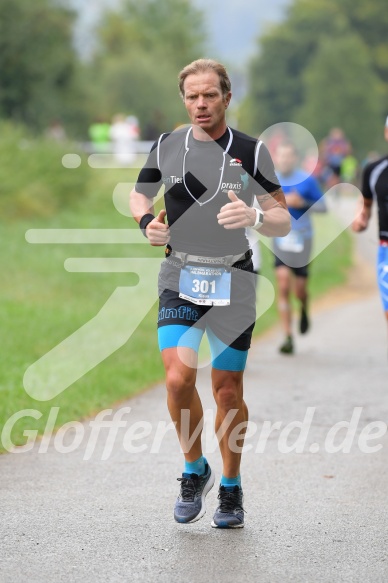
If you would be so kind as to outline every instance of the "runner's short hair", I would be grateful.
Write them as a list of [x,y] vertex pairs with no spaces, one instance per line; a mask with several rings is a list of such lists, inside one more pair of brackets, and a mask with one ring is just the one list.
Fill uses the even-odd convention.
[[203,58],[194,61],[183,68],[178,77],[179,81],[179,90],[183,99],[184,97],[184,82],[188,76],[206,72],[210,70],[215,72],[219,75],[221,91],[224,97],[231,91],[231,82],[225,67],[220,63],[212,59],[207,59]]

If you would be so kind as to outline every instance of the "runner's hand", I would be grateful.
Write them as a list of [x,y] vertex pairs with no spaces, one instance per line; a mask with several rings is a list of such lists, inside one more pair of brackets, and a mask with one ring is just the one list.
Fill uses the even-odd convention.
[[287,193],[286,197],[286,201],[287,205],[289,208],[300,209],[305,208],[309,206],[308,202],[300,195],[296,189],[295,189],[288,193]]
[[366,209],[362,198],[359,198],[357,215],[353,221],[351,227],[354,232],[361,232],[365,230],[368,226],[370,214],[370,208]]
[[368,226],[368,220],[364,215],[360,215],[354,219],[351,225],[353,231],[356,232],[361,232],[365,230]]
[[170,232],[168,224],[165,223],[166,210],[161,210],[157,216],[147,225],[146,230],[146,234],[152,246],[164,246],[169,242],[170,238]]
[[245,202],[238,198],[234,191],[230,190],[228,192],[228,196],[231,201],[222,207],[219,214],[217,215],[218,223],[226,229],[233,229],[251,227],[255,224],[256,218],[256,211],[252,208],[248,206]]

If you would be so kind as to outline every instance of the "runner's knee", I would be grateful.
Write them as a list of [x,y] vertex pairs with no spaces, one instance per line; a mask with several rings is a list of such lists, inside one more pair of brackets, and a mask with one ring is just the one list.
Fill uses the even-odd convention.
[[215,391],[215,399],[218,407],[223,410],[228,411],[232,409],[239,409],[242,405],[242,396],[241,392],[238,387],[236,387],[225,385],[216,390]]
[[242,398],[243,394],[241,376],[237,374],[232,373],[227,375],[223,375],[223,378],[213,380],[213,393],[218,407],[224,410],[228,410],[242,407]]
[[169,397],[176,401],[183,400],[190,396],[195,388],[195,375],[192,369],[172,367],[166,371],[166,386]]

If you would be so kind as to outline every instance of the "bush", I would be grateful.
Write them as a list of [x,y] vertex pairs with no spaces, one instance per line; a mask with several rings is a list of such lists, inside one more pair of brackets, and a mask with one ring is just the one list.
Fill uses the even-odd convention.
[[[6,122],[0,122],[0,211],[2,216],[8,218],[17,218],[35,216],[49,216],[60,209],[72,204],[87,193],[90,172],[85,155],[79,152],[79,148],[70,142],[57,142],[51,139],[32,136],[25,128]],[[78,168],[70,169],[63,167],[62,158],[66,153],[78,153],[81,157],[82,163]]]

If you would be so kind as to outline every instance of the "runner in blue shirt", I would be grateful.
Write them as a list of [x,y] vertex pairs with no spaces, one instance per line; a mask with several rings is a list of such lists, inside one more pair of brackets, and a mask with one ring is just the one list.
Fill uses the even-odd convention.
[[278,179],[284,193],[291,217],[291,231],[286,237],[275,238],[273,245],[278,292],[278,307],[282,325],[285,335],[285,339],[279,349],[281,353],[290,354],[294,353],[294,345],[292,331],[292,314],[290,298],[292,290],[293,274],[295,277],[295,282],[294,292],[301,304],[299,328],[301,334],[305,334],[309,329],[308,304],[308,267],[312,247],[313,229],[309,210],[314,204],[314,211],[326,211],[322,193],[316,179],[306,173],[298,167],[298,156],[295,146],[292,142],[283,142],[277,148],[275,156],[275,163]]

